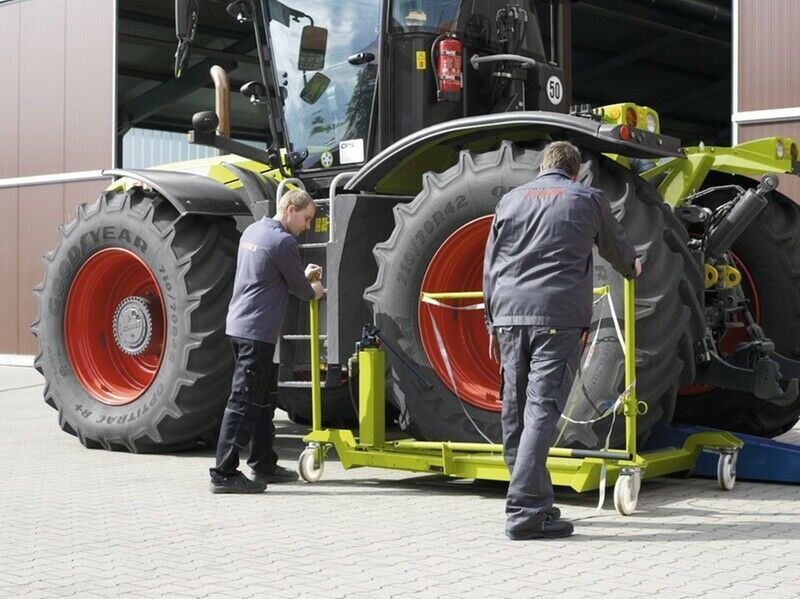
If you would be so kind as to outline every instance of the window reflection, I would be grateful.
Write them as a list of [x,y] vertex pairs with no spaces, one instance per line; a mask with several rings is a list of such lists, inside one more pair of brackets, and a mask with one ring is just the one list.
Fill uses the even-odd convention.
[[268,4],[270,21],[269,25],[277,71],[288,73],[284,108],[289,137],[294,150],[308,149],[309,155],[303,164],[303,169],[336,167],[363,161],[367,140],[370,114],[376,79],[377,61],[361,65],[351,65],[347,57],[363,52],[372,52],[377,58],[380,11],[380,3],[373,0],[344,0],[340,2],[321,2],[317,0],[270,0]]

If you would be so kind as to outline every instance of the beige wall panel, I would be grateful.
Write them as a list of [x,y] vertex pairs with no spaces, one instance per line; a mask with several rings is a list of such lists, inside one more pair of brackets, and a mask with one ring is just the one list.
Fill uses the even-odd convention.
[[12,354],[17,353],[18,343],[18,300],[17,287],[18,271],[17,267],[18,245],[18,204],[17,200],[18,190],[14,189],[0,189],[0,354]]
[[113,37],[114,3],[108,0],[66,0],[65,44],[66,74],[64,104],[64,170],[68,172],[112,168],[113,100],[114,41]]
[[18,173],[18,130],[19,82],[19,54],[20,4],[13,4],[0,8],[0,73],[4,82],[0,85],[0,178],[16,177]]
[[46,185],[46,186],[19,188],[19,254],[18,297],[19,306],[18,329],[19,333],[18,354],[35,354],[35,342],[29,330],[30,325],[36,315],[36,307],[32,289],[42,281],[44,270],[42,255],[56,247],[58,237],[57,228],[63,222],[64,185]]
[[[114,38],[114,2],[107,0],[27,0],[0,6],[0,73],[8,84],[0,87],[0,178],[108,168],[112,166]],[[35,343],[28,330],[37,310],[32,289],[43,277],[42,255],[56,246],[58,224],[75,218],[75,207],[81,203],[93,201],[109,182],[100,181],[65,185],[52,185],[0,191],[0,281],[14,281],[12,285],[0,286],[0,353],[34,354]]]
[[[1,8],[0,13],[0,71],[5,83],[0,86],[0,178],[18,176],[18,164],[19,48],[20,4],[14,4]],[[18,298],[17,289],[18,267],[18,191],[14,189],[0,190],[0,282],[0,354],[12,354],[18,352]]]
[[[739,143],[743,142],[766,137],[777,136],[788,136],[800,141],[800,120],[795,122],[743,125],[739,127]],[[796,202],[800,203],[800,177],[792,175],[780,175],[781,181],[779,191],[793,199]]]
[[64,172],[64,89],[65,0],[28,0],[19,4],[21,12],[20,33],[20,96],[19,115],[20,153],[19,176],[25,176]]
[[739,111],[792,107],[800,105],[800,78],[797,65],[797,33],[800,26],[800,2],[796,0],[739,0]]

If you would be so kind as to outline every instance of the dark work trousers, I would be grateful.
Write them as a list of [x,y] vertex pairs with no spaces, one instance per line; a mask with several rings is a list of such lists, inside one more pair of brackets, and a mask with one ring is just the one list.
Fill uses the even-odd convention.
[[273,418],[275,406],[270,393],[276,368],[273,362],[275,345],[258,341],[235,337],[230,337],[235,360],[230,396],[224,412],[216,452],[216,466],[210,470],[212,479],[219,480],[237,474],[239,465],[239,450],[250,446],[248,463],[255,472],[267,475],[273,473],[277,462],[277,456],[273,450],[275,432]]
[[544,512],[553,506],[553,489],[546,463],[549,448],[561,413],[564,408],[580,360],[582,328],[565,328],[557,329],[545,326],[503,326],[495,328],[501,352],[502,373],[501,378],[502,418],[504,457],[510,473],[510,481],[506,500],[507,532],[521,533],[537,528],[544,519]]

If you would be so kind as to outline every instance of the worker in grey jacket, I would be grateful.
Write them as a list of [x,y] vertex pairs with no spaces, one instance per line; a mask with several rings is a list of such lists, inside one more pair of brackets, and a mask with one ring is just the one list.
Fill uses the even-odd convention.
[[504,457],[511,475],[506,504],[506,536],[515,540],[569,536],[574,531],[571,523],[560,519],[560,511],[553,506],[553,489],[545,461],[570,383],[566,373],[569,362],[574,372],[580,358],[582,336],[590,323],[592,311],[593,266],[592,245],[597,245],[600,255],[625,277],[638,276],[642,266],[625,234],[600,191],[577,181],[581,162],[580,150],[568,142],[549,143],[543,154],[540,174],[534,181],[510,191],[498,203],[485,252],[483,284],[490,355],[502,365],[501,384]]
[[[211,470],[211,492],[216,493],[256,493],[264,491],[267,482],[285,482],[297,479],[297,472],[277,466],[277,456],[273,450],[274,428],[272,421],[275,406],[269,400],[270,379],[274,373],[273,355],[280,332],[289,292],[305,300],[319,299],[323,293],[320,267],[313,264],[303,267],[296,237],[309,229],[315,213],[315,206],[309,194],[299,190],[291,190],[280,198],[275,218],[265,217],[247,227],[240,240],[234,286],[226,322],[226,332],[231,341],[235,362],[231,393],[223,416],[216,453],[216,465]],[[252,481],[239,471],[239,450],[250,444],[250,453],[248,462],[252,470]]]

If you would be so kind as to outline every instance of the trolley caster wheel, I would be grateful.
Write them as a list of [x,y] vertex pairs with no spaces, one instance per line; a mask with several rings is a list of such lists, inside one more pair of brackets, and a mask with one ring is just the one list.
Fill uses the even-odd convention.
[[618,513],[625,516],[633,514],[637,506],[640,487],[640,474],[638,470],[629,470],[623,469],[620,473],[614,487],[614,506]]
[[726,452],[720,454],[717,467],[717,479],[719,486],[722,490],[730,491],[734,488],[736,480],[736,467],[738,456],[738,452]]
[[300,455],[298,463],[298,469],[300,474],[304,481],[311,483],[319,481],[324,471],[324,460],[321,447],[315,446],[308,446]]

